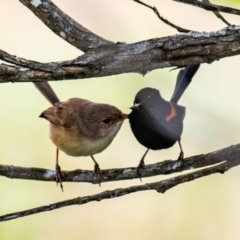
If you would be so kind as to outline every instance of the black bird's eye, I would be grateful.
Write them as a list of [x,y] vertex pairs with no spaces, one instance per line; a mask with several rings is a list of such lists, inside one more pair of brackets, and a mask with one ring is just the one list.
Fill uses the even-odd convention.
[[109,124],[111,121],[111,119],[109,118],[107,118],[103,120],[104,125],[105,124]]

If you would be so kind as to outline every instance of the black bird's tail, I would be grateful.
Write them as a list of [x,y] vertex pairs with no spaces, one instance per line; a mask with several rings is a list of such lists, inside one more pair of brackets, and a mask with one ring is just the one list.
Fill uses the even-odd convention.
[[200,66],[200,64],[195,64],[197,65],[192,65],[188,66],[185,68],[179,71],[179,75],[178,73],[176,84],[175,87],[174,92],[170,101],[174,103],[177,103],[180,98],[190,83],[193,77],[199,68]]
[[55,93],[51,87],[48,82],[33,82],[33,83],[36,87],[46,98],[52,105],[58,102],[60,102],[60,101]]

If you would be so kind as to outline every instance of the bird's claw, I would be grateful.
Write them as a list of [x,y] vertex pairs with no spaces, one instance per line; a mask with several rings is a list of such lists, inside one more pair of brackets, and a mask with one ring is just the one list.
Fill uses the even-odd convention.
[[137,170],[137,174],[139,177],[142,182],[141,176],[142,178],[142,170],[144,170],[145,166],[145,162],[142,160],[141,160],[138,165],[136,169]]
[[177,160],[177,164],[180,170],[181,171],[182,171],[184,164],[184,153],[185,152],[181,151]]
[[101,170],[98,163],[96,161],[95,163],[93,173],[93,177],[94,179],[95,175],[98,181],[99,186],[101,186],[102,176]]
[[55,168],[56,172],[55,180],[58,187],[58,182],[61,188],[62,192],[64,191],[63,188],[62,181],[64,181],[66,179],[64,175],[61,170],[61,167],[58,165],[57,164]]

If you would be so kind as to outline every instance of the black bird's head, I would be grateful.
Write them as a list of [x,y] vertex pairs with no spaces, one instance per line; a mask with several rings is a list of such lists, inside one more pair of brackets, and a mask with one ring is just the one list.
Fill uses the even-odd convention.
[[150,104],[152,105],[156,100],[157,102],[160,96],[159,90],[152,88],[143,88],[137,93],[134,100],[134,104],[130,109],[134,111],[135,110],[139,109],[142,106],[146,105],[146,106]]

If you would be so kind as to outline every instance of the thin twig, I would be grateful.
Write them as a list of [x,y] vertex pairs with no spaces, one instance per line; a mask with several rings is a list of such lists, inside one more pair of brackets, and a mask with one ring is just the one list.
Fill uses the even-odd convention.
[[192,30],[185,29],[174,24],[170,22],[166,19],[161,16],[159,12],[155,6],[153,7],[139,0],[132,0],[134,1],[149,8],[153,10],[153,11],[161,21],[162,21],[166,24],[176,29],[177,31],[186,33],[191,31]]
[[213,167],[211,167],[197,171],[187,174],[175,177],[165,180],[158,182],[147,184],[112,190],[101,192],[101,193],[89,196],[79,197],[72,199],[43,206],[27,210],[19,212],[16,212],[0,216],[0,222],[12,220],[18,218],[27,216],[43,212],[55,210],[64,207],[74,205],[82,205],[91,202],[95,201],[99,202],[106,199],[111,199],[123,196],[131,193],[150,190],[155,190],[159,193],[164,193],[168,190],[178,185],[183,183],[192,181],[196,179],[217,173],[223,173],[228,170],[236,166],[236,165],[240,163],[236,161],[231,163],[225,162]]
[[10,54],[4,51],[0,50],[0,60],[26,68],[32,69],[35,70],[39,70],[50,73],[59,72],[57,73],[62,74],[67,73],[63,68],[59,67],[59,65],[52,63],[45,64],[38,62],[30,60],[27,60]]
[[219,5],[217,5],[209,3],[202,2],[194,0],[173,0],[173,1],[187,4],[202,8],[208,11],[212,11],[212,12],[216,11],[223,12],[236,15],[240,15],[240,10],[238,9],[233,8]]
[[[213,11],[214,14],[226,24],[226,25],[231,26],[231,24],[217,11]],[[208,0],[202,0],[202,2],[211,4],[212,3]]]

